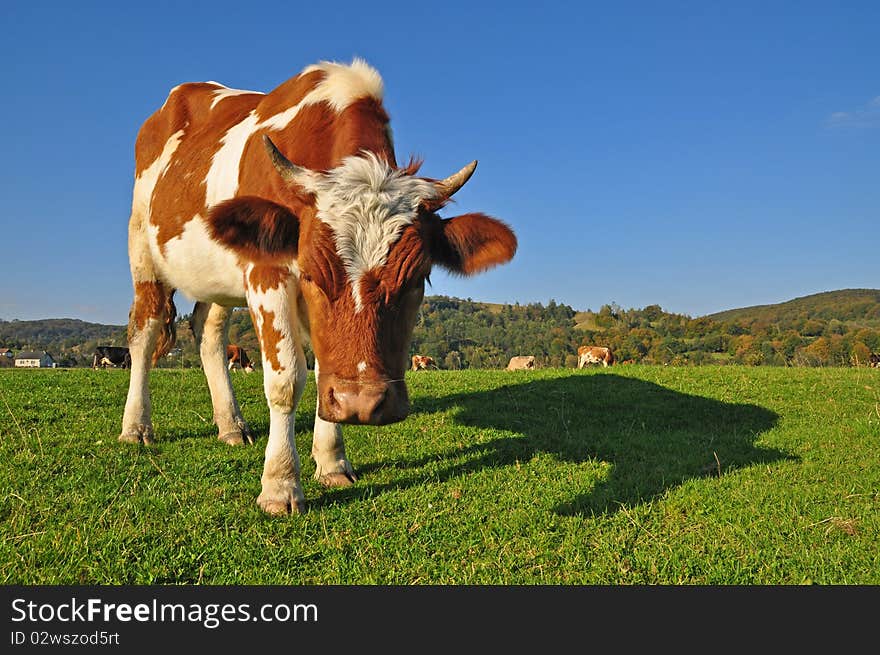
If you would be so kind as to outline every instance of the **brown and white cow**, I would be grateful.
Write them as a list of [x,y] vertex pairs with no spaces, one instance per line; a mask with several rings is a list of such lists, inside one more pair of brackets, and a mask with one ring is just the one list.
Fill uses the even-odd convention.
[[413,355],[411,359],[411,370],[413,371],[433,369],[437,368],[435,361],[432,357],[429,356]]
[[234,370],[238,367],[248,373],[253,372],[254,367],[243,347],[231,344],[226,346],[226,354],[228,363],[227,367],[230,371]]
[[534,356],[514,356],[509,361],[506,370],[510,371],[521,370],[533,370],[536,366],[536,361]]
[[326,62],[311,66],[267,94],[230,89],[214,82],[184,84],[174,88],[161,108],[146,120],[138,135],[132,211],[129,226],[129,256],[134,289],[129,325],[132,367],[120,441],[151,443],[154,439],[148,385],[149,368],[174,345],[175,290],[197,300],[192,321],[210,391],[220,440],[235,444],[253,440],[231,389],[224,348],[231,307],[248,305],[259,338],[270,421],[258,505],[272,515],[303,511],[304,501],[294,437],[294,415],[308,374],[302,344],[309,339],[314,352],[318,395],[312,455],[316,463],[315,477],[326,486],[350,485],[356,478],[345,451],[340,423],[383,425],[406,418],[410,407],[404,377],[410,339],[429,273],[435,264],[457,274],[471,275],[512,259],[518,241],[503,222],[476,212],[443,219],[437,213],[474,172],[476,161],[442,181],[418,176],[416,163],[398,167],[383,102],[383,80],[373,68],[357,58],[349,65]]
[[580,346],[578,349],[578,368],[584,368],[587,364],[600,363],[605,367],[612,366],[615,360],[611,349],[607,347],[587,346]]

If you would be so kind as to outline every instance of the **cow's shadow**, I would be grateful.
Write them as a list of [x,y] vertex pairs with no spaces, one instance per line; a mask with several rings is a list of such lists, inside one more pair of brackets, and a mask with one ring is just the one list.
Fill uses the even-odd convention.
[[[455,424],[514,434],[410,459],[353,463],[364,478],[354,487],[329,491],[314,501],[319,505],[352,500],[386,490],[404,488],[426,481],[418,469],[430,465],[430,479],[443,481],[484,469],[517,465],[545,452],[564,462],[580,463],[590,461],[610,464],[607,475],[588,489],[571,488],[571,498],[554,507],[559,514],[600,514],[618,511],[619,506],[648,501],[690,479],[723,475],[742,467],[795,458],[783,451],[755,446],[756,438],[776,425],[777,414],[757,405],[729,403],[674,391],[653,383],[612,374],[574,374],[566,378],[542,379],[510,384],[492,390],[430,398],[416,396],[413,401],[414,415],[450,410]],[[388,467],[412,472],[388,484],[369,485],[369,472]]]

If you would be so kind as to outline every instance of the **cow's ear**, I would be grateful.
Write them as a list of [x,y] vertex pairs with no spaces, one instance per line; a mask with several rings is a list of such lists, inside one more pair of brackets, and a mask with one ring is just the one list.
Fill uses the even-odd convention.
[[469,213],[440,221],[439,229],[434,233],[431,244],[431,253],[433,261],[451,272],[463,275],[472,275],[508,261],[513,257],[517,248],[517,240],[512,230],[501,221],[480,213]]
[[286,207],[258,197],[245,196],[225,201],[211,208],[208,221],[213,238],[224,245],[246,255],[296,256],[298,251],[299,219]]

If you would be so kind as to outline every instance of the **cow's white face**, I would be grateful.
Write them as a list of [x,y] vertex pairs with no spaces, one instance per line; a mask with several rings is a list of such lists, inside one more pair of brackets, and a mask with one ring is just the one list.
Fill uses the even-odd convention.
[[303,187],[315,197],[316,217],[330,228],[336,252],[343,264],[346,279],[358,312],[364,308],[361,283],[371,271],[381,275],[394,245],[398,242],[404,229],[416,222],[420,206],[437,198],[438,191],[434,184],[395,169],[371,153],[364,153],[364,157],[347,157],[341,166],[324,175],[308,174],[302,177]]

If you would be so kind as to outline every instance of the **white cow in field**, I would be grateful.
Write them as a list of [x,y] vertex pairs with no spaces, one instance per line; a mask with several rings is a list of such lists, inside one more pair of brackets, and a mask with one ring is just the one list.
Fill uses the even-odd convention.
[[514,356],[509,361],[506,370],[510,371],[521,370],[532,370],[536,368],[536,361],[534,356]]

